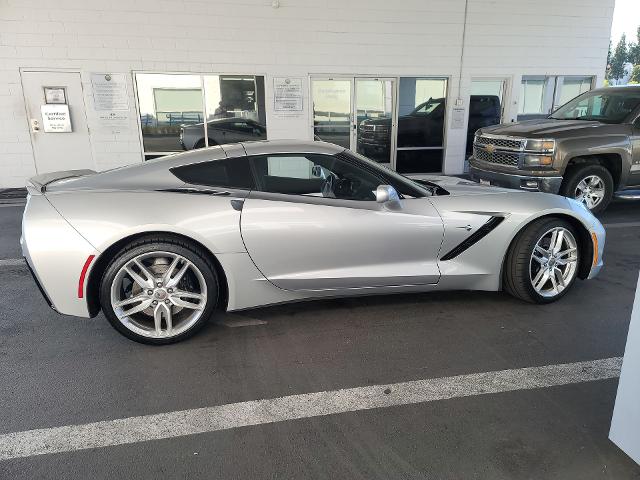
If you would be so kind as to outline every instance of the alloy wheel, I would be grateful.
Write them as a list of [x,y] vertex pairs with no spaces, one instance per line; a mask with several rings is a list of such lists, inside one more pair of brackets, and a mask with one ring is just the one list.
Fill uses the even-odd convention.
[[543,234],[536,243],[531,255],[529,268],[531,284],[536,292],[543,297],[550,298],[560,294],[573,280],[577,272],[578,260],[577,242],[571,231],[563,227],[554,227]]
[[169,252],[160,251],[141,254],[127,261],[118,271],[111,285],[111,305],[119,321],[127,328],[137,334],[151,338],[169,338],[177,336],[186,331],[197,322],[202,315],[207,303],[207,288],[203,274],[195,265],[182,255]]
[[601,203],[605,197],[605,183],[603,179],[596,175],[589,175],[581,180],[576,187],[574,194],[575,199],[582,202],[590,211]]

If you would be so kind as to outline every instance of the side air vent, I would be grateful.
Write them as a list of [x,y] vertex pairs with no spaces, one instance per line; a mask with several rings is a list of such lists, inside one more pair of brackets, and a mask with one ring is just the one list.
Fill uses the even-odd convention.
[[504,219],[504,217],[492,216],[488,221],[466,239],[443,256],[441,258],[442,261],[450,260],[456,257],[476,243],[488,234],[500,224]]

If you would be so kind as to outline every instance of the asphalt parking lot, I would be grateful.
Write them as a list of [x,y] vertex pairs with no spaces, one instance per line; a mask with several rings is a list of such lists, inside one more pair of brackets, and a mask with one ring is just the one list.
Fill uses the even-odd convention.
[[[640,468],[607,439],[618,378],[589,379],[588,374],[594,360],[618,364],[623,353],[640,262],[640,203],[614,203],[601,219],[607,228],[604,270],[595,281],[581,282],[560,302],[544,306],[527,305],[501,293],[459,292],[329,300],[279,306],[215,317],[209,327],[188,342],[160,348],[135,344],[116,333],[102,316],[90,320],[60,316],[49,309],[20,260],[18,240],[22,206],[0,202],[0,453],[0,479],[73,478],[205,478],[496,479],[640,479]],[[234,418],[225,418],[236,428],[218,428],[210,417],[208,427],[192,435],[166,429],[147,441],[118,437],[128,425],[112,421],[131,417],[133,426],[143,416],[167,413],[180,428],[185,427],[185,410],[201,418],[224,410],[190,410],[238,404]],[[7,455],[1,443],[14,441],[10,433],[53,428],[53,443],[68,445],[57,453],[30,455],[28,446]],[[582,362],[575,380],[536,389],[519,382],[532,367],[555,366]],[[401,382],[437,379],[423,387],[441,391],[448,377],[464,375],[463,388],[443,399],[435,398],[413,403],[403,397]],[[326,415],[323,406],[303,394],[323,392],[330,396],[345,388],[351,402],[342,413]],[[248,401],[276,398],[271,424],[245,417]],[[100,449],[74,439],[74,429],[61,430],[54,427],[89,424],[106,421],[96,435]],[[478,373],[506,371],[514,386],[494,394]],[[391,399],[383,409],[362,392]]]

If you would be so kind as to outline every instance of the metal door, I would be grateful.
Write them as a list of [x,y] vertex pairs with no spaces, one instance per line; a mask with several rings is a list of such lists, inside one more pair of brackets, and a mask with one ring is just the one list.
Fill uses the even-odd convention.
[[[28,118],[30,123],[31,138],[37,174],[63,170],[88,169],[95,169],[91,149],[81,79],[79,72],[39,71],[22,71],[22,84]],[[45,89],[60,89],[65,93],[55,101],[64,101],[68,106],[71,125],[71,132],[45,132],[42,115],[41,107],[48,104],[45,95]]]

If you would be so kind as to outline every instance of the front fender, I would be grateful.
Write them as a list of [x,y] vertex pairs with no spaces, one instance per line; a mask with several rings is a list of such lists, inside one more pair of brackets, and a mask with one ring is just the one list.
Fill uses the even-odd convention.
[[626,184],[633,160],[632,153],[632,143],[628,134],[615,134],[617,135],[593,136],[587,136],[562,140],[557,143],[557,159],[556,168],[563,176],[569,163],[572,159],[579,157],[615,155],[621,159],[621,172],[620,185]]

